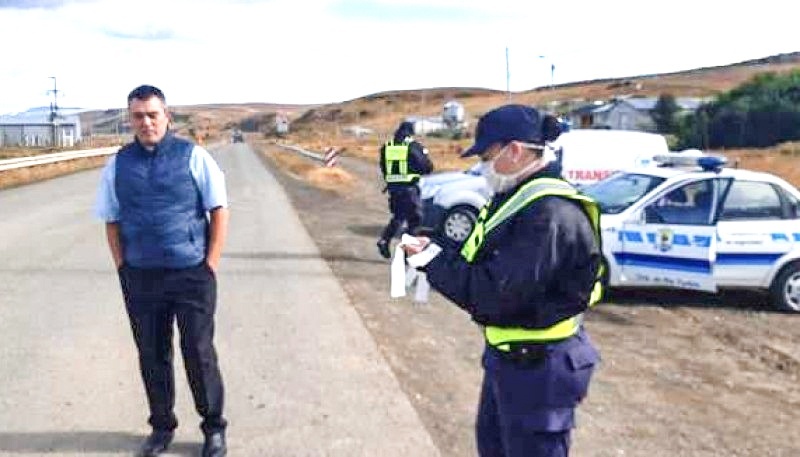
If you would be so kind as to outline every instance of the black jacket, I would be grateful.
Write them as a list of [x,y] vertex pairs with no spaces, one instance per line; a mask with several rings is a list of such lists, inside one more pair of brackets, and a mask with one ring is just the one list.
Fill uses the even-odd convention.
[[[469,313],[476,322],[486,325],[544,328],[583,311],[588,307],[588,302],[601,259],[600,247],[596,240],[588,217],[579,203],[561,197],[547,196],[539,199],[503,222],[487,234],[484,244],[471,265],[462,257],[459,249],[445,243],[439,243],[444,250],[425,267],[429,282],[437,290]],[[495,195],[490,206],[490,216],[518,187],[508,192]],[[525,182],[538,177],[553,177],[552,170],[535,174]]]

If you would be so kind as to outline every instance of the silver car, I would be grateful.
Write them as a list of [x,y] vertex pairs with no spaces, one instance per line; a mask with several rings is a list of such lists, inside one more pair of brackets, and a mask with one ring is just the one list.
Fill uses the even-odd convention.
[[485,179],[480,173],[480,165],[476,164],[463,171],[437,173],[423,177],[420,181],[421,195],[423,203],[423,227],[443,236],[455,244],[460,244],[468,237],[475,223],[479,209],[484,205],[491,195],[491,190]]

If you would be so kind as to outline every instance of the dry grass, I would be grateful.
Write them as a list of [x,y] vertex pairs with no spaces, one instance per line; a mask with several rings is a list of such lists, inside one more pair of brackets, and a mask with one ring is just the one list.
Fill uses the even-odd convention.
[[268,147],[268,142],[259,141],[253,147],[265,157],[273,162],[280,168],[296,179],[303,180],[317,187],[342,194],[348,192],[356,182],[356,178],[346,171],[338,167],[325,167],[322,163],[287,150],[272,147]]
[[771,173],[781,177],[796,187],[800,188],[800,143],[796,142],[785,143],[772,148],[764,149],[753,149],[733,150],[725,151],[724,154],[728,157],[731,164],[735,164],[740,168]]
[[92,157],[82,158],[61,162],[17,169],[0,172],[0,189],[23,185],[73,173],[79,171],[100,167],[104,165],[107,159],[106,155],[101,157]]

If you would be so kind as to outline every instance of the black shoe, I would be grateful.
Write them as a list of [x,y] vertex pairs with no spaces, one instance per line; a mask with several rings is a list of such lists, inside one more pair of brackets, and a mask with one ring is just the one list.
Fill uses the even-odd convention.
[[149,435],[141,446],[138,454],[137,455],[141,457],[154,457],[159,455],[166,451],[173,439],[174,435],[172,431],[155,430]]
[[391,256],[390,250],[389,248],[389,244],[387,240],[382,239],[377,242],[377,245],[380,255],[388,260]]
[[224,432],[216,432],[205,435],[204,445],[202,451],[202,457],[224,457],[227,453],[226,442]]

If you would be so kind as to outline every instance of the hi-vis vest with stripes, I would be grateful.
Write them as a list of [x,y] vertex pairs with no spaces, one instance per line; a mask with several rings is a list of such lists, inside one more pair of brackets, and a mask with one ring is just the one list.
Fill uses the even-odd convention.
[[[531,181],[520,188],[488,218],[489,202],[483,207],[473,230],[461,249],[461,255],[467,262],[472,263],[483,245],[487,234],[507,219],[538,199],[547,196],[558,196],[574,200],[581,204],[590,221],[597,241],[600,247],[600,211],[596,202],[589,197],[581,194],[567,182],[551,178],[539,178]],[[518,327],[505,327],[487,326],[484,330],[486,341],[498,350],[509,351],[511,343],[522,342],[544,342],[565,339],[577,333],[582,321],[582,313],[561,321],[547,328],[537,329],[530,329]],[[596,304],[602,297],[602,288],[601,279],[605,267],[601,266],[597,274],[597,278],[590,295],[589,306]]]
[[385,181],[388,183],[409,183],[420,177],[421,174],[409,173],[408,166],[408,156],[409,148],[408,143],[396,144],[391,140],[385,144],[384,156],[385,172]]

